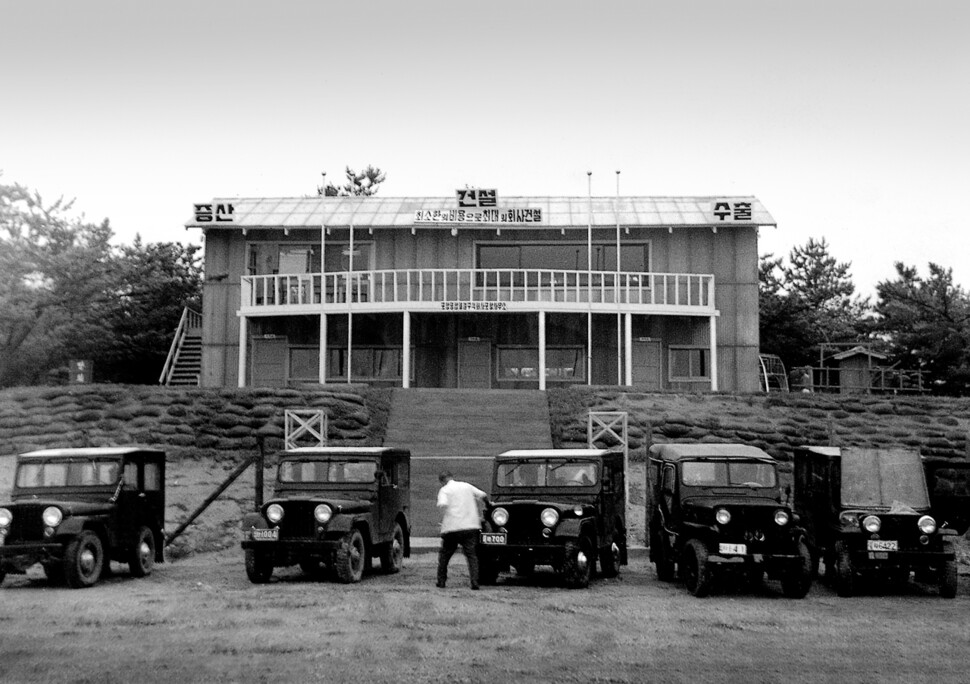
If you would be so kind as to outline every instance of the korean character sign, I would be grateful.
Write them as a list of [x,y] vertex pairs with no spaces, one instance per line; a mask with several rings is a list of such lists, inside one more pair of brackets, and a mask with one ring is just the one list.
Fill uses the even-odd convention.
[[218,204],[194,204],[196,222],[200,223],[221,222],[233,222],[234,205],[230,203],[222,203]]
[[70,384],[86,384],[91,382],[93,377],[93,361],[85,359],[73,359],[69,361],[69,380]]
[[213,222],[213,204],[194,204],[196,222],[203,223]]
[[497,189],[489,189],[467,188],[457,190],[456,192],[459,208],[493,208],[497,207]]
[[739,221],[752,221],[752,206],[751,202],[730,202],[723,200],[719,200],[714,203],[712,212],[721,223],[726,220]]

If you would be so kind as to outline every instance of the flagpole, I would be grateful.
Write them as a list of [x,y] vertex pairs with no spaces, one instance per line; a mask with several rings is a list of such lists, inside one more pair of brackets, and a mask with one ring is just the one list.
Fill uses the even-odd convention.
[[588,171],[588,220],[587,243],[587,301],[588,305],[587,328],[587,373],[588,385],[592,385],[592,212],[591,181],[592,171]]
[[620,170],[616,170],[616,198],[614,204],[614,211],[616,222],[616,277],[614,289],[617,308],[616,320],[617,324],[616,332],[617,336],[617,377],[618,385],[623,385],[622,340],[622,324],[620,300],[621,259],[620,233],[619,202],[620,197],[619,190]]

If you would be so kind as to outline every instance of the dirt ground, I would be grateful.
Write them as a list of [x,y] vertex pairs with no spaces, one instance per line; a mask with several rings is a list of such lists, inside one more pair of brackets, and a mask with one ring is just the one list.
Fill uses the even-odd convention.
[[786,600],[772,581],[751,594],[731,587],[708,599],[694,599],[680,585],[657,582],[651,565],[639,553],[615,580],[595,579],[588,590],[560,589],[555,576],[540,569],[532,578],[503,577],[497,586],[470,591],[461,554],[453,558],[448,589],[434,587],[436,553],[415,553],[399,575],[372,574],[355,586],[308,580],[297,570],[279,570],[270,585],[251,585],[246,577],[239,549],[193,556],[158,566],[149,578],[130,579],[124,565],[114,565],[115,574],[89,590],[51,588],[37,566],[25,576],[8,576],[0,592],[0,682],[310,682],[709,682],[718,681],[769,682],[966,682],[970,654],[970,576],[963,575],[956,600],[939,599],[936,587],[913,583],[901,593],[839,599],[830,588],[816,583],[806,600]]

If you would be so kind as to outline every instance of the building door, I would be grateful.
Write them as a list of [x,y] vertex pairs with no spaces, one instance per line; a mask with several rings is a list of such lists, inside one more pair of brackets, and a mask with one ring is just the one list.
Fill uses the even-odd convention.
[[649,391],[660,391],[662,387],[662,380],[661,345],[659,340],[635,340],[632,347],[633,381],[634,385],[643,386]]
[[286,386],[287,378],[288,341],[286,337],[256,337],[252,339],[251,354],[251,386],[274,387]]
[[491,344],[490,340],[478,338],[471,338],[459,340],[458,351],[458,388],[474,388],[491,389]]

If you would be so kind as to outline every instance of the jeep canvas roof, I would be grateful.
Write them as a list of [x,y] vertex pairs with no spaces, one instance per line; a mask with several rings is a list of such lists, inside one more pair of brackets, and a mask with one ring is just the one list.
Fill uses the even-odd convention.
[[615,449],[519,449],[517,450],[510,450],[502,453],[496,458],[568,458],[597,457],[612,453],[617,453]]
[[288,455],[296,455],[345,456],[349,455],[372,456],[394,453],[403,453],[407,451],[406,449],[387,447],[298,447],[283,452]]
[[136,453],[164,454],[162,450],[144,447],[123,446],[125,447],[98,447],[76,448],[56,448],[39,450],[20,454],[21,458],[38,458],[67,457],[76,456],[81,457],[114,456]]
[[693,458],[721,458],[754,459],[775,462],[774,458],[760,448],[741,444],[695,444],[655,444],[649,448],[651,456],[670,461]]

